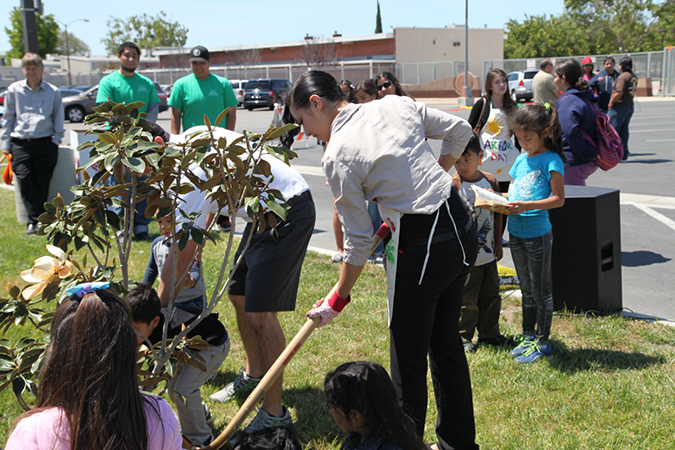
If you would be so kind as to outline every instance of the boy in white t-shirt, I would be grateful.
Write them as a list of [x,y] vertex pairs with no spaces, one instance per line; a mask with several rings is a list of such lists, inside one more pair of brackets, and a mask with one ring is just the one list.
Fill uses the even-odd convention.
[[479,170],[478,168],[483,157],[479,139],[474,132],[462,156],[454,163],[457,173],[453,175],[453,185],[462,199],[475,222],[479,241],[479,252],[474,266],[471,270],[468,282],[465,286],[460,318],[460,333],[466,352],[474,351],[473,337],[474,331],[478,328],[479,342],[495,346],[501,346],[507,344],[509,340],[500,334],[499,323],[501,304],[497,263],[502,257],[501,233],[502,223],[501,216],[489,210],[475,207],[475,192],[469,188],[474,185],[500,193],[499,184],[494,175]]

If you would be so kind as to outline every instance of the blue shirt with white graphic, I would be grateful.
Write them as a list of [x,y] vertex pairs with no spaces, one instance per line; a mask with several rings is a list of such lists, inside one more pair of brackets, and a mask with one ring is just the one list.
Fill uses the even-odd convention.
[[[552,192],[551,185],[551,172],[555,171],[564,176],[564,166],[561,157],[552,151],[547,151],[541,154],[530,157],[525,153],[520,153],[509,172],[514,180],[509,191],[509,202],[522,201],[535,201],[545,199],[551,196]],[[510,215],[508,222],[508,230],[510,234],[522,238],[532,238],[545,235],[552,229],[547,210],[538,209],[526,211],[520,214]]]

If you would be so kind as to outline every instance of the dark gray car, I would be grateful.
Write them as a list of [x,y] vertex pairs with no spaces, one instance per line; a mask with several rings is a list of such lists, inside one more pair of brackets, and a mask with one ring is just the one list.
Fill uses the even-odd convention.
[[93,113],[93,109],[96,105],[96,100],[98,88],[98,85],[97,85],[79,94],[63,98],[62,102],[64,107],[65,117],[71,122],[82,122],[86,115]]
[[271,110],[274,108],[274,104],[281,93],[292,90],[292,84],[287,79],[273,78],[271,79],[259,79],[249,80],[245,87],[243,103],[244,107],[248,110],[259,107],[266,107]]

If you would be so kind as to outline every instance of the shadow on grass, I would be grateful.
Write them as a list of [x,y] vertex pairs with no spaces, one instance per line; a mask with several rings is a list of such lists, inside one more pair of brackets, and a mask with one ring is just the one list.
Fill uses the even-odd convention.
[[562,372],[571,374],[586,371],[590,371],[609,372],[619,370],[638,370],[645,369],[658,364],[664,364],[668,362],[665,358],[646,355],[641,353],[625,352],[616,350],[589,348],[569,350],[565,345],[560,342],[553,342],[553,347],[554,357],[550,363],[552,367]]

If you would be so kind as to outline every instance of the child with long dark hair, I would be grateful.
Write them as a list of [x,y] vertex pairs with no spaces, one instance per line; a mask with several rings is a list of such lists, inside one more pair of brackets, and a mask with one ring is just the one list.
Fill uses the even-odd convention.
[[375,79],[380,98],[390,95],[405,96],[410,97],[402,88],[400,84],[395,75],[390,72],[384,71],[377,75]]
[[177,419],[170,406],[162,398],[143,395],[139,392],[136,375],[137,338],[131,323],[128,305],[117,295],[107,290],[108,283],[88,283],[70,289],[71,296],[57,308],[51,326],[51,339],[40,374],[40,381],[36,408],[23,416],[8,440],[6,450],[33,449],[65,450],[71,449],[106,450],[120,449],[147,450],[180,449],[182,442]]
[[549,340],[553,311],[551,262],[552,240],[552,229],[547,210],[560,207],[564,204],[564,155],[562,151],[561,134],[556,107],[547,105],[524,105],[509,120],[509,127],[516,133],[524,151],[516,160],[510,172],[514,180],[508,198],[507,206],[511,215],[508,224],[512,257],[519,277],[522,294],[523,322],[523,334],[521,343],[511,352],[517,363],[531,363],[543,358],[552,358],[553,354]]
[[326,375],[324,388],[327,404],[336,422],[342,430],[350,434],[341,448],[345,450],[367,449],[376,450],[395,450],[399,449],[412,450],[423,450],[427,448],[416,433],[414,423],[410,417],[406,415],[398,401],[395,388],[386,370],[376,362],[358,361],[343,364]]

